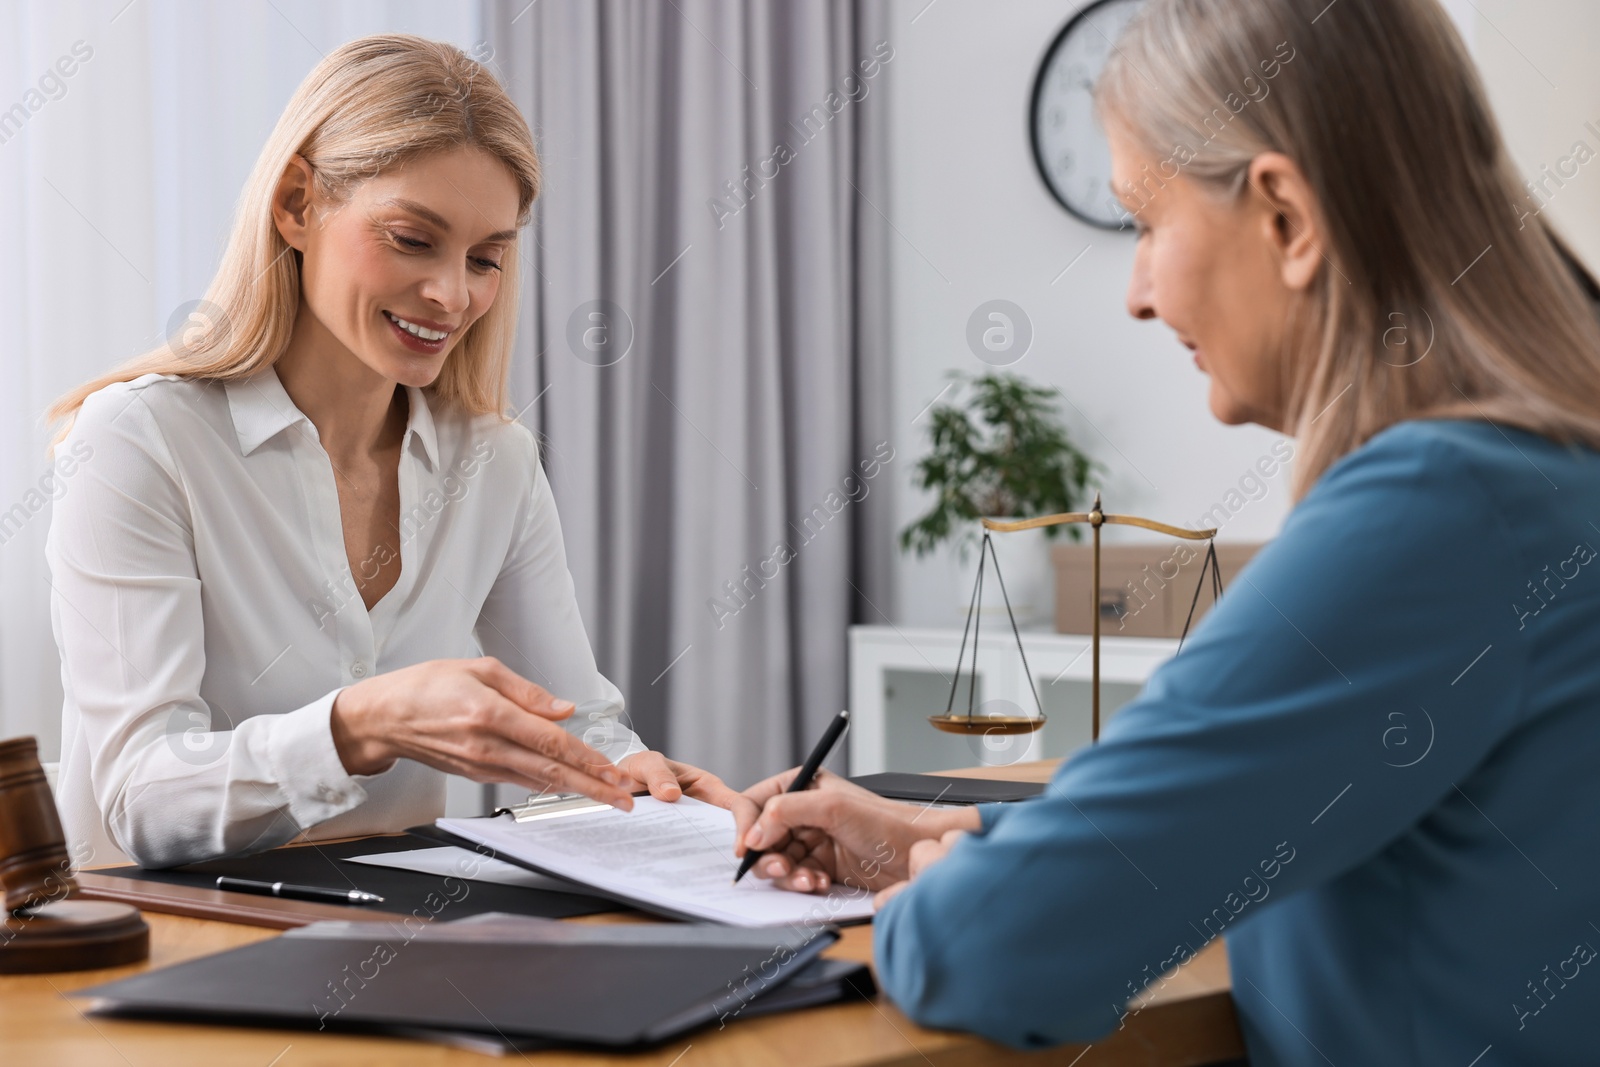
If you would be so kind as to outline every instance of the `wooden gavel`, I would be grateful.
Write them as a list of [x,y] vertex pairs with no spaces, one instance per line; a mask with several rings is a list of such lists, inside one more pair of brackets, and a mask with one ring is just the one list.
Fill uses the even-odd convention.
[[0,886],[4,887],[5,912],[0,930],[0,973],[82,970],[116,966],[148,958],[149,929],[137,910],[125,904],[68,899],[78,888],[58,811],[38,754],[35,738],[27,737],[0,742]]
[[63,830],[46,775],[38,758],[36,739],[29,737],[0,742],[0,885],[4,885],[6,910],[11,913],[64,898],[77,888]]

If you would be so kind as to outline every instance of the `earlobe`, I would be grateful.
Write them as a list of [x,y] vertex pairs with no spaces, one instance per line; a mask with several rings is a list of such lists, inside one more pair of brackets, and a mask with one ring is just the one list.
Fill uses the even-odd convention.
[[300,251],[304,251],[304,234],[307,224],[307,205],[311,176],[309,164],[296,153],[287,165],[275,191],[272,204],[272,211],[275,224],[286,243]]
[[1315,280],[1323,259],[1323,238],[1315,194],[1299,167],[1289,158],[1279,153],[1264,153],[1252,161],[1249,175],[1250,183],[1264,199],[1271,213],[1269,239],[1274,244],[1280,260],[1283,282],[1289,289],[1304,290]]
[[1287,231],[1287,241],[1282,262],[1282,275],[1285,286],[1293,290],[1302,291],[1310,287],[1322,266],[1321,234],[1313,219],[1302,215],[1298,223],[1292,215],[1283,215],[1284,227]]
[[1273,221],[1280,259],[1281,278],[1286,288],[1298,291],[1306,290],[1315,279],[1322,262],[1322,254],[1315,225],[1303,216],[1297,217],[1293,212],[1278,212]]

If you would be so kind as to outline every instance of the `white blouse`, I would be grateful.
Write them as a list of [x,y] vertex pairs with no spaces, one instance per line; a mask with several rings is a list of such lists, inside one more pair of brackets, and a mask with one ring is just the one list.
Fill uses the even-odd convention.
[[[490,655],[579,708],[564,724],[615,761],[644,748],[621,720],[622,694],[598,671],[577,607],[554,502],[529,430],[493,417],[431,411],[422,389],[407,386],[410,408],[399,464],[401,570],[397,583],[369,612],[357,590],[345,549],[334,469],[313,426],[271,370],[228,384],[153,373],[91,394],[61,446],[66,492],[56,501],[45,548],[52,579],[52,618],[65,692],[58,803],[73,851],[83,865],[131,860],[146,866],[167,866],[275,846],[302,834],[320,838],[399,830],[443,815],[446,774],[404,758],[383,774],[346,774],[330,734],[330,708],[338,691],[367,677],[433,659]],[[374,574],[379,559],[359,565]]]

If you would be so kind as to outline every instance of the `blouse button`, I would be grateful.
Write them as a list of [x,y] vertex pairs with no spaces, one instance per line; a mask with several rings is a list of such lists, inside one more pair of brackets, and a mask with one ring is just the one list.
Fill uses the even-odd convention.
[[357,677],[363,677],[366,672],[366,668],[362,662],[355,662],[351,668],[351,673]]

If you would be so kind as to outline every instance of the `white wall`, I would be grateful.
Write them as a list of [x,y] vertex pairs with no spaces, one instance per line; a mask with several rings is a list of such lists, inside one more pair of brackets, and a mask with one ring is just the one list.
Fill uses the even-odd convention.
[[[901,238],[892,247],[895,287],[894,339],[899,523],[911,522],[927,506],[923,494],[911,488],[912,463],[926,451],[926,416],[912,422],[945,385],[948,370],[987,371],[965,344],[966,320],[980,303],[999,298],[1018,304],[1031,320],[1035,334],[1029,353],[1009,370],[1057,387],[1077,410],[1061,405],[1076,443],[1111,469],[1103,488],[1106,509],[1187,525],[1217,503],[1278,437],[1258,427],[1231,429],[1217,424],[1206,409],[1206,380],[1165,325],[1133,321],[1125,312],[1124,293],[1134,246],[1130,236],[1095,229],[1069,216],[1046,191],[1032,161],[1027,119],[1032,83],[1043,52],[1078,4],[1059,0],[936,0],[896,0],[892,98],[893,220]],[[957,582],[949,559],[905,557],[897,577],[897,622],[938,626],[959,620]],[[1246,506],[1222,531],[1230,540],[1259,540],[1274,534],[1287,507],[1286,474],[1279,473],[1266,497]],[[1143,532],[1108,527],[1106,540],[1137,537]]]
[[[1164,325],[1130,320],[1123,305],[1134,240],[1081,224],[1054,203],[1035,172],[1026,124],[1032,81],[1044,50],[1080,3],[1075,0],[893,0],[892,126],[894,315],[898,521],[903,526],[927,507],[926,496],[911,487],[912,464],[926,449],[924,406],[944,388],[948,370],[984,371],[964,342],[967,318],[982,301],[1004,298],[1024,308],[1035,329],[1032,349],[1013,370],[1060,389],[1074,407],[1062,407],[1076,442],[1111,469],[1104,485],[1106,507],[1183,525],[1191,524],[1229,492],[1278,437],[1264,429],[1221,427],[1207,411],[1205,379]],[[1447,0],[1470,45],[1480,50],[1492,97],[1521,166],[1555,163],[1581,135],[1586,119],[1600,120],[1600,68],[1583,51],[1600,36],[1600,5],[1584,0]],[[950,559],[903,557],[898,564],[895,620],[912,626],[949,624],[959,620],[957,579]],[[1569,184],[1549,207],[1582,251],[1600,251],[1600,162]],[[1287,471],[1271,479],[1268,495],[1243,507],[1222,527],[1221,540],[1250,541],[1273,537],[1288,509]],[[1107,541],[1155,536],[1109,527]],[[1519,52],[1533,59],[1561,89],[1553,89]],[[1087,247],[1088,251],[1065,276],[1055,279]]]
[[1582,166],[1570,161],[1563,167],[1572,178],[1556,176],[1562,184],[1543,178],[1542,167],[1557,173],[1580,140],[1591,153],[1600,154],[1600,63],[1595,63],[1594,48],[1600,41],[1600,5],[1591,0],[1474,0],[1475,55],[1513,159],[1528,180],[1543,180],[1550,196],[1539,194],[1547,215],[1593,271],[1600,265],[1600,157]]

